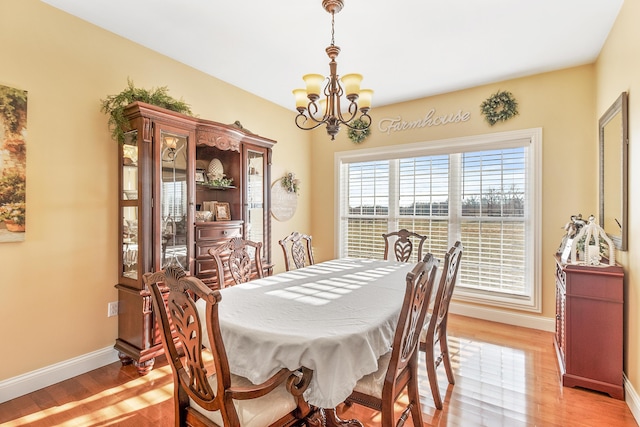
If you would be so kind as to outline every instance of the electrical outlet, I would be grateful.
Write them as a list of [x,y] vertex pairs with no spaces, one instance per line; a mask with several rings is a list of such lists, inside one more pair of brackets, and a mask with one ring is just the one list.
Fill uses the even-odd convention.
[[112,302],[108,303],[108,317],[118,316],[118,302],[116,301],[114,302]]

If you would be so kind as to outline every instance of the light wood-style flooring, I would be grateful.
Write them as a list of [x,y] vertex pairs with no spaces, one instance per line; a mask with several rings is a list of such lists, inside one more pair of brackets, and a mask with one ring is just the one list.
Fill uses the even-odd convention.
[[[443,367],[439,369],[440,387],[445,403],[442,411],[436,410],[433,404],[425,369],[421,373],[421,398],[425,426],[503,426],[507,427],[530,426],[638,426],[625,402],[590,390],[562,388],[551,333],[517,327],[451,315],[449,321],[449,339],[456,380],[455,386],[448,386]],[[4,403],[0,405],[0,426],[125,426],[146,427],[169,426],[173,424],[172,392],[173,388],[170,370],[162,357],[148,376],[139,377],[133,365],[122,367],[118,362]],[[358,418],[366,426],[380,426],[377,412],[354,405],[348,408],[337,408],[341,418]]]

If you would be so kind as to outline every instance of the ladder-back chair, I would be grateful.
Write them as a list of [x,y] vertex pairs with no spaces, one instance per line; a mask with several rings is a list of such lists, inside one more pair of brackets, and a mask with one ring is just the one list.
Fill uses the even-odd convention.
[[[420,261],[406,276],[406,290],[391,350],[379,359],[377,371],[360,379],[351,395],[346,400],[347,405],[356,403],[381,412],[381,427],[402,426],[411,414],[414,427],[423,425],[418,383],[418,346],[420,334],[428,309],[437,268],[438,262],[431,254],[427,254],[424,260]],[[394,415],[394,406],[405,389],[407,390],[408,403],[397,422]]]
[[[248,379],[230,373],[228,360],[220,329],[218,310],[222,298],[219,290],[212,290],[196,277],[189,276],[179,267],[170,266],[163,271],[144,274],[143,279],[151,294],[153,307],[165,353],[172,370],[174,387],[175,426],[231,426],[238,427],[289,426],[308,415],[311,409],[301,396],[310,379],[311,372],[307,370],[291,371],[283,368],[262,384],[253,385]],[[214,375],[209,375],[205,366],[203,343],[206,334],[208,338],[214,371]],[[193,296],[206,301],[205,325],[203,325]]]
[[[451,364],[447,338],[447,325],[450,302],[456,282],[463,250],[463,245],[458,241],[447,253],[444,258],[441,277],[437,289],[432,312],[426,322],[420,340],[420,350],[424,351],[425,355],[427,372],[434,403],[437,409],[442,409],[443,405],[438,385],[436,370],[439,365],[444,362],[444,366],[449,384],[454,385],[455,381]],[[435,348],[438,343],[440,351],[437,357]]]

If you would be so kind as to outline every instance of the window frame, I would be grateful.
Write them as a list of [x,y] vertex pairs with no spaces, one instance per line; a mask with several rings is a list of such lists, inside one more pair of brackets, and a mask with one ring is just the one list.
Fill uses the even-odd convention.
[[525,296],[509,295],[457,287],[453,299],[457,301],[469,302],[492,306],[539,313],[543,310],[541,297],[542,291],[541,268],[542,174],[542,127],[446,139],[337,152],[334,155],[334,238],[335,245],[334,252],[339,258],[343,244],[341,229],[341,170],[343,164],[348,163],[459,153],[518,147],[529,144],[527,169],[528,191],[527,198],[530,202],[528,209],[530,232],[527,236],[528,251],[531,255],[528,262],[526,279],[530,285],[529,294]]

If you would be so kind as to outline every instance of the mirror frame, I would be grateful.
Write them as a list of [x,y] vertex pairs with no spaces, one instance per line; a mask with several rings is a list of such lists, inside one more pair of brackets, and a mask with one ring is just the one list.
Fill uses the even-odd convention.
[[622,92],[616,100],[607,110],[602,116],[599,121],[599,225],[604,228],[605,195],[604,192],[604,150],[605,146],[604,133],[604,127],[620,112],[622,121],[621,140],[612,142],[607,140],[607,144],[619,144],[622,155],[621,176],[621,199],[622,205],[621,232],[620,237],[606,233],[612,240],[617,249],[622,251],[626,251],[628,247],[628,216],[627,212],[628,208],[628,96],[627,92]]

